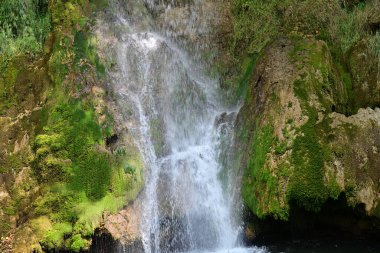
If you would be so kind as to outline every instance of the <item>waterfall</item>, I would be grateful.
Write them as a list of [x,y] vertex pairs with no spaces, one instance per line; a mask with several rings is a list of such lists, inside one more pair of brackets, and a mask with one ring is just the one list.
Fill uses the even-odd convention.
[[232,215],[234,211],[233,203],[229,197],[228,182],[223,186],[219,176],[222,168],[220,161],[222,140],[231,138],[229,129],[234,119],[234,110],[226,107],[221,100],[218,80],[210,78],[205,72],[206,66],[197,50],[203,47],[201,40],[195,42],[188,38],[206,34],[208,21],[197,17],[202,1],[196,0],[179,4],[178,13],[173,13],[174,2],[146,0],[145,2],[135,1],[111,1],[112,15],[110,28],[114,29],[117,38],[114,47],[117,68],[112,75],[112,86],[126,122],[142,155],[146,169],[145,174],[145,187],[142,196],[142,212],[141,233],[145,253],[188,252],[263,252],[263,249],[249,249],[237,248],[238,242],[239,225]]

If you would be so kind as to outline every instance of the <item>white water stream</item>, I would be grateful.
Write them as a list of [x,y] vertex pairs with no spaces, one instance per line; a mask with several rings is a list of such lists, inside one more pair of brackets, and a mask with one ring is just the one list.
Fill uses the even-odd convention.
[[[124,109],[124,113],[131,123],[129,128],[142,154],[146,169],[145,176],[145,188],[143,194],[143,215],[141,229],[144,251],[148,253],[187,252],[206,252],[235,253],[264,252],[264,249],[252,249],[238,248],[239,225],[233,216],[234,208],[226,185],[222,186],[219,176],[221,169],[219,161],[220,151],[219,146],[221,138],[231,138],[225,128],[231,127],[231,122],[220,123],[220,114],[232,112],[219,99],[218,81],[208,77],[204,72],[204,67],[197,54],[190,49],[185,50],[173,41],[172,31],[155,28],[150,21],[143,18],[146,14],[140,6],[126,12],[122,10],[120,3],[114,2],[118,26],[125,28],[121,29],[116,51],[119,70],[114,77],[114,88]],[[206,26],[194,27],[197,13],[188,5],[189,20],[178,20],[177,24],[188,24],[183,32],[190,33],[205,32]],[[170,5],[147,0],[145,6],[155,11],[171,9]]]

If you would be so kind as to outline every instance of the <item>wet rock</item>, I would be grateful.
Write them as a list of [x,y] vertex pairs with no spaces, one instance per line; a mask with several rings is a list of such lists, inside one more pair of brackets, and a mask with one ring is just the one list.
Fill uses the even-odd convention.
[[[170,216],[162,216],[160,220],[159,246],[161,252],[185,252],[193,250],[209,250],[214,249],[215,245],[218,245],[218,236],[214,230],[212,222],[210,222],[209,217],[193,213],[186,216],[178,216],[174,215]],[[190,224],[186,221],[189,219],[193,220]]]
[[138,207],[134,205],[130,205],[124,209],[113,215],[106,216],[102,229],[112,236],[113,239],[119,241],[123,245],[127,246],[135,243],[141,239],[140,232],[140,222],[139,211],[137,211]]
[[186,222],[184,221],[185,217],[163,217],[160,221],[160,238],[159,236],[160,244],[159,242],[160,251],[167,252],[184,252],[189,250],[191,245],[190,244],[190,236],[188,233],[186,226]]
[[363,39],[350,50],[349,55],[349,64],[352,75],[353,82],[351,103],[354,105],[354,109],[380,106],[380,67],[379,57],[376,56],[373,51],[369,46],[369,41],[364,39]]
[[224,112],[217,116],[215,120],[215,126],[217,127],[223,124],[228,123],[233,123],[234,119],[235,121],[236,113],[234,112],[230,113]]
[[[352,207],[363,206],[367,216],[379,216],[380,190],[378,183],[380,179],[378,166],[380,162],[378,154],[380,135],[379,109],[360,109],[356,114],[349,116],[333,111],[337,89],[340,84],[339,77],[334,81],[330,78],[334,73],[330,52],[326,44],[308,37],[300,37],[291,39],[281,38],[268,46],[258,62],[250,81],[249,97],[239,113],[236,124],[237,146],[237,154],[242,154],[241,165],[246,171],[242,189],[245,203],[256,216],[263,219],[270,216],[283,220],[289,219],[291,207],[299,207],[309,211],[318,212],[324,203],[330,198],[335,199],[342,193],[348,193],[347,200]],[[378,96],[371,91],[378,90],[377,63],[359,66],[355,63],[356,69],[352,71],[358,86],[354,86],[359,97],[355,98],[358,107],[377,104]],[[369,54],[362,53],[354,55],[365,58],[356,62],[363,62]]]

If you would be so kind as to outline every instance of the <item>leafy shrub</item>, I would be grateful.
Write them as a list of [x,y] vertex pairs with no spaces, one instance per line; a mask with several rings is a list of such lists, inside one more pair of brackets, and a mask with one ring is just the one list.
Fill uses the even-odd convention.
[[50,17],[48,13],[48,4],[47,0],[2,0],[0,7],[0,54],[3,54],[7,56],[22,52],[37,53],[42,51],[43,44],[50,30]]
[[233,47],[236,51],[238,48],[240,53],[242,48],[246,53],[253,53],[258,52],[275,36],[279,33],[280,23],[279,15],[277,12],[277,7],[284,1],[272,0],[267,1],[263,0],[236,0],[233,2],[234,24],[234,42]]
[[367,17],[369,12],[369,8],[364,5],[360,5],[351,11],[347,11],[342,15],[338,18],[337,24],[337,28],[336,36],[341,48],[343,52],[346,52],[362,38],[367,34],[365,28]]
[[316,36],[318,39],[322,39],[345,52],[355,44],[362,37],[369,34],[366,28],[370,12],[379,8],[378,2],[369,0],[367,3],[360,3],[354,6],[341,5],[340,1],[320,0],[306,0],[302,1],[294,0],[233,0],[234,30],[234,38],[232,46],[236,54],[244,57],[248,54],[258,52],[269,42],[277,36],[295,31]]

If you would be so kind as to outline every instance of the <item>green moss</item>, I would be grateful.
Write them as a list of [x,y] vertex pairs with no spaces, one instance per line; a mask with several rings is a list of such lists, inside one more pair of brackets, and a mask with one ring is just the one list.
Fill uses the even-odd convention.
[[277,143],[274,149],[276,155],[281,155],[285,153],[288,147],[287,146],[286,142],[277,142]]
[[246,204],[253,212],[259,216],[259,217],[263,215],[259,209],[259,204],[260,204],[258,199],[260,192],[264,190],[264,188],[260,188],[261,184],[266,184],[269,178],[269,173],[265,170],[264,166],[267,154],[269,153],[271,145],[273,141],[273,130],[271,126],[266,126],[261,129],[257,129],[254,135],[252,145],[250,151],[250,158],[248,162],[248,166],[246,169],[246,174],[242,190],[244,200]]
[[307,210],[312,211],[319,211],[322,204],[326,201],[328,197],[337,197],[337,189],[335,184],[327,185],[325,183],[325,163],[331,161],[331,151],[327,145],[323,143],[324,135],[329,132],[328,125],[325,120],[317,124],[318,116],[316,110],[303,102],[303,112],[307,114],[310,119],[299,129],[297,138],[294,141],[292,149],[291,161],[294,167],[294,171],[289,182],[289,190],[288,197],[289,201],[295,202],[298,206],[303,207]]
[[319,137],[316,132],[315,127],[315,120],[311,119],[301,127],[299,136],[294,140],[292,155],[292,162],[294,166],[294,172],[291,178],[289,190],[289,199],[296,202],[298,205],[303,207],[307,210],[314,211],[318,211],[327,198],[328,196],[324,182],[324,163],[326,159],[322,146],[319,141]]
[[16,153],[8,155],[5,158],[0,165],[0,173],[7,173],[11,171],[16,172],[17,172],[21,169],[29,164],[29,154],[27,151],[23,150],[23,151]]
[[[312,40],[306,39],[298,35],[293,35],[291,38],[293,42],[294,46],[293,50],[290,52],[289,56],[302,72],[299,79],[293,83],[293,89],[295,94],[305,105],[310,102],[310,94],[315,94],[318,99],[318,103],[324,108],[325,112],[331,111],[333,92],[333,84],[330,83],[330,78],[333,70],[331,65],[327,46],[323,43],[318,43]],[[311,105],[315,107],[316,105]]]
[[6,66],[0,70],[2,70],[2,73],[0,73],[0,101],[1,99],[0,106],[0,115],[3,115],[7,112],[5,111],[15,105],[17,93],[15,93],[15,85],[16,83],[19,70],[13,63],[11,63]]
[[[332,151],[330,146],[334,137],[330,128],[331,122],[325,117],[333,111],[346,114],[353,114],[358,109],[358,94],[353,94],[353,73],[346,61],[351,51],[359,41],[372,41],[371,50],[378,52],[378,33],[364,29],[376,1],[367,1],[365,5],[352,6],[348,9],[339,5],[338,1],[311,0],[299,1],[266,1],[233,0],[233,11],[234,32],[231,47],[234,51],[234,56],[239,59],[244,69],[247,64],[243,59],[251,53],[259,53],[267,43],[278,37],[284,36],[290,38],[294,47],[289,55],[299,72],[299,76],[293,84],[293,90],[301,105],[302,113],[307,121],[304,125],[296,129],[296,137],[293,142],[288,142],[292,152],[286,152],[287,145],[274,139],[267,126],[259,126],[252,135],[252,119],[245,114],[246,118],[238,134],[239,141],[249,143],[249,159],[243,184],[242,192],[246,205],[260,218],[271,215],[286,219],[288,207],[287,203],[281,204],[279,196],[284,193],[288,202],[312,211],[318,211],[323,203],[329,198],[337,198],[342,190],[335,179],[336,175],[326,170],[327,166],[332,166],[332,154],[342,157],[347,152],[342,148],[337,148]],[[270,168],[266,163],[268,153],[275,154],[280,161],[276,168]],[[248,109],[253,108],[250,93],[245,100]],[[253,87],[244,82],[241,89],[243,94]],[[268,94],[271,104],[276,101],[276,94]],[[287,121],[287,124],[294,126],[293,122]],[[354,135],[347,132],[349,138]],[[288,104],[289,109],[294,105]],[[321,8],[326,11],[320,13]],[[273,104],[277,111],[277,105]]]
[[328,181],[327,185],[329,198],[336,199],[334,200],[338,199],[339,195],[341,194],[342,190],[336,180],[336,179],[335,175],[331,172],[330,171],[328,177]]
[[44,248],[51,250],[62,248],[64,248],[65,244],[64,237],[72,232],[72,225],[69,223],[57,223],[53,225],[53,229],[48,231],[45,236],[41,243],[42,244]]
[[76,203],[79,199],[77,195],[73,192],[66,190],[66,186],[61,184],[55,184],[50,189],[46,189],[44,194],[38,198],[34,203],[36,215],[41,216],[48,216],[50,220],[54,222],[58,222],[63,221],[72,222],[76,219],[76,215],[73,209]]
[[70,249],[74,251],[74,252],[78,252],[83,249],[88,248],[90,246],[90,242],[89,241],[82,238],[81,235],[77,234],[72,237],[72,243],[70,247]]
[[338,65],[338,70],[343,82],[346,93],[348,97],[351,97],[352,89],[353,88],[351,76],[347,71],[345,71],[341,65]]
[[160,155],[164,152],[165,142],[164,135],[166,134],[162,131],[164,131],[164,127],[163,123],[160,119],[156,118],[149,121],[151,135],[154,146],[156,153]]
[[293,84],[294,92],[296,96],[305,101],[308,100],[309,96],[307,89],[305,86],[306,84],[304,80],[296,80]]
[[[136,197],[142,184],[141,163],[137,161],[138,154],[134,153],[128,149],[121,149],[113,155],[100,149],[107,131],[103,130],[96,121],[96,117],[92,107],[76,100],[69,99],[56,104],[51,110],[48,121],[41,134],[37,136],[35,143],[36,156],[33,168],[41,183],[59,182],[52,187],[48,187],[43,195],[35,201],[35,209],[36,215],[47,215],[53,224],[62,223],[71,223],[74,231],[68,232],[57,227],[47,235],[41,244],[45,247],[52,247],[77,251],[84,249],[89,246],[94,229],[99,226],[99,220],[104,212],[116,212],[127,201]],[[122,168],[132,168],[127,171]]]
[[237,98],[247,98],[248,89],[249,85],[249,81],[252,73],[256,65],[257,61],[259,57],[259,54],[255,53],[257,54],[252,54],[252,56],[247,58],[244,62],[242,66],[243,77],[242,77],[238,83],[236,95]]
[[377,203],[377,204],[373,212],[373,213],[376,217],[380,218],[380,203]]
[[105,67],[101,64],[95,48],[95,42],[91,36],[87,34],[83,31],[76,31],[74,38],[74,45],[73,43],[75,55],[74,61],[75,65],[79,67],[82,72],[88,69],[89,65],[82,61],[90,61],[91,65],[95,66],[96,72],[98,75],[98,77],[105,77]]
[[275,140],[273,134],[273,127],[269,125],[266,125],[257,129],[254,135],[250,152],[250,157],[246,171],[246,176],[245,174],[242,190],[243,198],[247,206],[260,218],[269,215],[279,219],[286,219],[288,215],[288,210],[279,201],[278,195],[279,185],[278,178],[272,174],[269,168],[265,165],[267,156]]
[[[98,116],[94,109],[94,103],[84,90],[90,86],[85,82],[86,78],[102,78],[105,74],[105,69],[96,52],[96,42],[90,33],[89,25],[91,9],[104,7],[107,1],[70,0],[66,1],[58,0],[50,2],[43,11],[49,18],[53,26],[51,31],[52,35],[46,44],[44,50],[20,52],[26,54],[39,53],[33,57],[16,57],[0,54],[0,115],[14,114],[25,111],[23,105],[18,107],[33,86],[33,102],[43,102],[43,108],[40,113],[33,112],[31,117],[20,123],[23,129],[28,131],[34,154],[20,151],[17,155],[7,157],[5,163],[0,165],[0,172],[7,172],[11,169],[32,166],[33,177],[38,181],[39,192],[32,201],[28,216],[36,236],[45,250],[71,250],[77,252],[88,248],[95,228],[99,226],[99,222],[104,213],[115,213],[128,201],[136,197],[143,185],[142,164],[138,151],[131,147],[126,147],[123,153],[113,154],[105,148],[104,140],[111,135],[113,119],[105,109],[106,120],[99,125]],[[19,214],[21,209],[25,209],[25,196],[19,196],[12,192],[14,201],[10,202],[0,210],[10,217]],[[9,6],[0,6],[0,26],[4,26],[2,9],[23,1],[9,1]],[[43,218],[51,225],[43,229],[37,224]],[[29,1],[24,1],[27,6],[31,2],[42,3],[47,1]],[[1,234],[9,229],[3,222],[5,228],[0,229]],[[30,185],[24,184],[25,191],[32,189]],[[2,44],[0,48],[1,54],[3,49],[8,44]],[[0,31],[0,42],[3,37],[4,33]],[[45,82],[50,89],[45,89]],[[32,40],[23,40],[28,43]],[[43,250],[37,245],[38,250]],[[42,43],[38,46],[42,49]]]
[[[293,143],[291,158],[292,165],[294,166],[294,171],[290,179],[289,186],[288,199],[293,202],[309,211],[318,211],[323,203],[330,197],[336,198],[341,191],[335,181],[331,180],[326,185],[325,178],[325,165],[331,161],[332,152],[326,142],[325,139],[331,131],[328,120],[319,118],[319,112],[326,113],[330,112],[333,104],[332,99],[332,85],[331,81],[332,69],[331,64],[328,59],[327,49],[325,45],[318,46],[298,37],[292,39],[295,44],[294,50],[291,54],[292,59],[302,65],[305,74],[299,79],[294,82],[293,87],[294,93],[300,101],[303,114],[308,117],[308,121],[298,129],[296,138]],[[309,99],[315,93],[317,100],[313,102]]]
[[108,0],[91,0],[89,1],[91,5],[93,10],[99,10],[103,9],[107,7],[109,3]]
[[[35,203],[36,206],[35,211],[37,215],[42,216],[47,215],[53,223],[53,228],[44,234],[44,239],[40,242],[45,249],[68,249],[76,252],[89,247],[93,232],[99,225],[100,219],[104,213],[116,213],[127,201],[135,198],[141,186],[142,179],[138,177],[140,169],[136,167],[135,175],[132,175],[123,173],[122,169],[117,169],[118,173],[113,174],[111,185],[105,196],[100,199],[95,201],[88,198],[85,190],[77,191],[72,190],[69,184],[65,183],[57,184],[48,189],[46,193],[39,197]],[[63,226],[60,224],[70,224],[70,231],[67,225]]]

